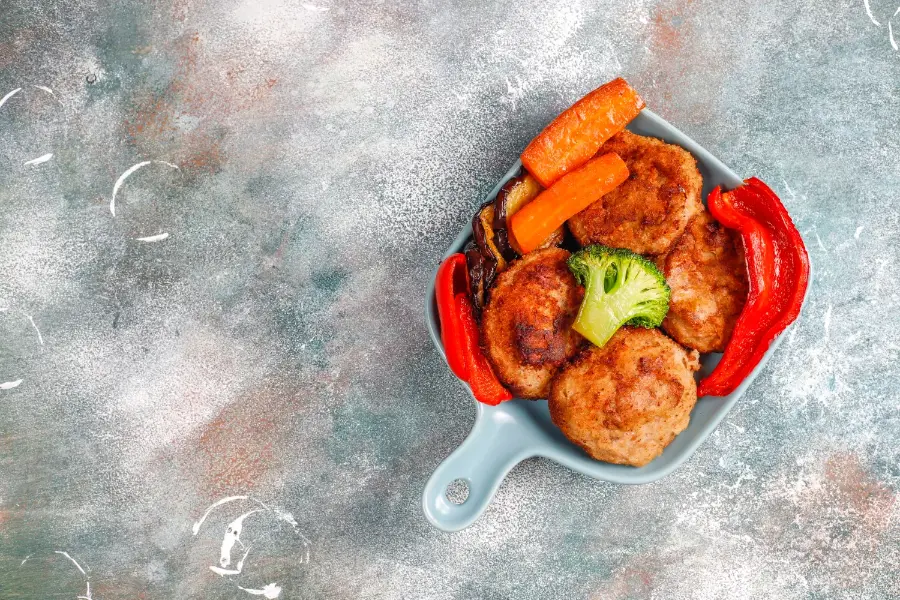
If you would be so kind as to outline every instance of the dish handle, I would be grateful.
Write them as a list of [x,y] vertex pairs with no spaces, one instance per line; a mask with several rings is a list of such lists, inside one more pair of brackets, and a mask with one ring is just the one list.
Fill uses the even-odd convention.
[[[426,485],[423,495],[423,510],[428,520],[436,527],[449,532],[458,531],[470,525],[481,516],[509,471],[522,460],[538,455],[540,446],[535,444],[535,436],[530,434],[517,404],[523,401],[512,401],[493,407],[479,403],[476,421],[470,434],[460,446],[438,466]],[[448,493],[456,498],[450,500]]]

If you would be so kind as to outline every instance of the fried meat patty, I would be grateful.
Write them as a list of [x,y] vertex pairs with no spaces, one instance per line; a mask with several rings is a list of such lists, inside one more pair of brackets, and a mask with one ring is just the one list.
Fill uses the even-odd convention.
[[698,352],[686,350],[656,329],[624,327],[618,331],[604,347],[588,346],[554,378],[549,399],[549,407],[552,420],[572,442],[580,446],[594,459],[611,463],[643,466],[658,456],[677,434],[687,428],[690,413],[696,402],[696,384],[692,374],[699,368]]
[[484,351],[500,381],[517,397],[534,399],[546,398],[550,381],[561,366],[577,352],[583,338],[571,328],[584,294],[566,265],[570,253],[565,250],[553,247],[531,252],[515,262],[498,276],[482,316],[481,329],[481,340]]
[[599,243],[612,247],[629,249],[637,253],[655,255],[666,253],[684,231],[691,218],[702,209],[701,197],[702,179],[693,156],[682,148],[654,138],[639,136],[626,130],[614,136],[601,147],[598,154],[615,152],[624,160],[630,172],[629,178],[619,186],[567,221],[568,227],[582,246]]
[[684,234],[669,253],[657,259],[657,263],[671,289],[670,308],[662,326],[671,337],[681,344],[703,353],[723,351],[730,338],[736,321],[744,305],[748,292],[748,284],[742,244],[737,233],[724,227],[704,210],[692,220]]

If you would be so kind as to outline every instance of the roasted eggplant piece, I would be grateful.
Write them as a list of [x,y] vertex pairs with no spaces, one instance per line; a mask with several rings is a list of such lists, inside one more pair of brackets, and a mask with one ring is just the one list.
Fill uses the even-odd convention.
[[[507,182],[498,194],[494,202],[494,227],[497,237],[497,245],[500,252],[506,256],[510,255],[514,257],[522,254],[521,249],[516,242],[514,237],[507,227],[508,219],[524,206],[536,198],[544,189],[532,175],[526,173]],[[538,248],[544,248],[561,244],[564,238],[564,228],[560,227],[551,234]]]
[[496,211],[495,228],[505,228],[507,219],[538,195],[543,189],[539,183],[531,175],[526,173],[510,180],[502,187],[495,200]]
[[495,206],[493,200],[481,206],[479,210],[473,218],[472,224],[474,241],[486,258],[492,258],[497,264],[497,271],[502,271],[506,266],[507,260],[496,244],[494,224],[495,220]]
[[477,315],[479,316],[488,299],[489,290],[498,272],[496,260],[489,256],[485,256],[481,249],[477,244],[470,242],[466,248],[465,253],[470,282],[470,296]]
[[[470,280],[471,300],[478,316],[487,302],[490,288],[496,276],[521,254],[507,227],[507,219],[537,196],[543,189],[531,175],[526,173],[509,181],[498,194],[496,199],[482,205],[472,219],[473,239],[466,248],[465,252]],[[557,245],[563,241],[564,233],[561,227],[550,236],[541,248]]]

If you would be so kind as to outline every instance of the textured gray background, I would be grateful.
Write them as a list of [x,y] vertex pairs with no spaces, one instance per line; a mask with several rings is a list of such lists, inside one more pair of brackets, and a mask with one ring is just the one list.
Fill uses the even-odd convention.
[[[716,0],[407,3],[318,0],[2,0],[0,7],[0,95],[24,87],[0,109],[0,304],[0,382],[23,380],[18,387],[0,391],[0,598],[72,598],[86,589],[78,571],[55,550],[67,551],[85,567],[94,599],[252,598],[239,589],[278,581],[284,598],[897,598],[900,586],[899,407],[900,53],[892,48],[888,27],[899,0],[838,2],[723,2]],[[430,528],[419,510],[420,492],[431,471],[463,439],[474,420],[473,406],[428,341],[422,314],[425,287],[442,252],[492,185],[549,119],[588,90],[619,74],[629,79],[654,109],[744,176],[757,175],[778,190],[806,240],[817,271],[807,309],[776,356],[722,426],[681,470],[654,485],[623,487],[590,480],[543,460],[527,461],[512,472],[481,521],[453,536]],[[243,538],[253,549],[238,580],[212,574],[225,525],[248,506],[224,506],[192,537],[191,525],[214,500],[246,493],[293,515],[311,544],[309,562],[299,563],[301,539],[269,512],[247,518]],[[121,189],[115,218],[108,209],[114,181],[132,164],[151,159],[173,162],[179,171],[155,163],[134,174]],[[171,236],[154,244],[133,239],[162,232]],[[51,151],[53,159],[30,167],[23,162]]]

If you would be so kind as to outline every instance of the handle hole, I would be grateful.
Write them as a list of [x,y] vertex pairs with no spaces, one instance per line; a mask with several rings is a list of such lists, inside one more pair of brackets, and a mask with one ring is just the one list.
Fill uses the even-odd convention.
[[467,501],[469,494],[469,483],[464,479],[455,479],[449,483],[445,491],[445,495],[448,501],[457,505],[462,505]]

